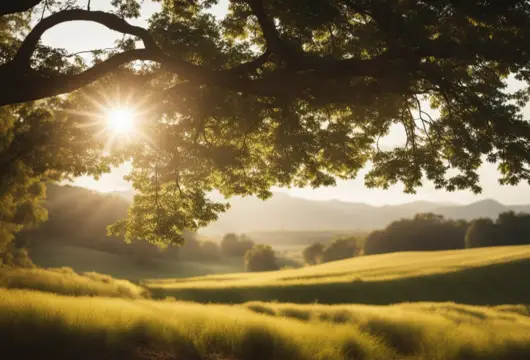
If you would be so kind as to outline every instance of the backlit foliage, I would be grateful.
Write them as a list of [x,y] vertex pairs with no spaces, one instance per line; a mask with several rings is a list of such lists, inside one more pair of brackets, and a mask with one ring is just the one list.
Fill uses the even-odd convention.
[[[530,78],[530,6],[527,0],[443,1],[398,0],[379,1],[365,0],[231,0],[225,18],[217,19],[208,10],[219,1],[162,0],[161,9],[150,18],[147,29],[129,25],[125,19],[143,16],[138,0],[113,0],[114,11],[106,13],[87,9],[87,1],[50,1],[26,0],[17,4],[0,5],[0,33],[5,39],[0,58],[0,105],[18,104],[79,90],[72,105],[83,110],[88,119],[101,110],[101,102],[86,102],[83,96],[112,98],[115,87],[128,96],[132,105],[143,105],[142,137],[131,143],[121,144],[110,152],[113,162],[131,160],[134,168],[129,177],[138,193],[129,218],[108,229],[112,233],[122,233],[130,240],[138,238],[164,244],[181,242],[183,229],[196,229],[215,219],[228,205],[211,201],[206,195],[214,189],[226,196],[255,194],[267,199],[273,186],[334,186],[336,179],[352,179],[367,164],[372,166],[365,179],[368,187],[386,188],[401,182],[406,192],[413,192],[428,178],[439,189],[481,191],[477,170],[484,160],[498,164],[501,184],[513,184],[530,180],[530,127],[520,111],[528,99],[527,83]],[[47,28],[77,20],[94,21],[124,34],[114,50],[98,50],[88,58],[44,46],[38,41]],[[33,30],[27,38],[6,22],[9,16],[28,16],[15,6],[33,9]],[[390,149],[378,145],[394,126],[402,127],[406,135],[402,145]],[[521,91],[506,88],[509,76],[521,81]]]

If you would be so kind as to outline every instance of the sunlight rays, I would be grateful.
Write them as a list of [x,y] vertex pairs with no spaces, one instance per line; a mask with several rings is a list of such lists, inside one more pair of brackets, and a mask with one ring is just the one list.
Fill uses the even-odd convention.
[[111,109],[107,115],[107,128],[118,135],[122,135],[129,134],[135,130],[135,113],[129,108],[114,108],[116,109]]
[[139,97],[133,91],[123,95],[118,86],[113,93],[106,92],[88,93],[82,94],[85,101],[85,108],[69,112],[73,115],[77,115],[81,121],[76,125],[80,128],[95,128],[94,136],[99,139],[104,141],[105,143],[102,153],[108,155],[115,149],[133,142],[141,141],[145,141],[151,144],[154,142],[146,134],[146,125],[144,120],[152,116],[155,107],[149,105],[150,99],[146,96]]

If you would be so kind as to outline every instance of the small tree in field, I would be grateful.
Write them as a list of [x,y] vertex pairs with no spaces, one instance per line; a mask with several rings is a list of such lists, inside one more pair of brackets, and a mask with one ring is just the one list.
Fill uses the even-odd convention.
[[278,270],[278,266],[276,260],[275,254],[271,246],[267,245],[263,245],[259,244],[254,246],[251,250],[247,251],[245,255],[245,266],[247,271],[252,272],[267,271]]
[[492,220],[488,218],[482,218],[473,220],[467,230],[465,237],[465,244],[466,248],[474,248],[481,247],[494,246],[499,245],[499,232],[496,226]]
[[310,265],[315,265],[319,263],[320,263],[324,251],[324,247],[325,246],[320,243],[315,243],[305,248],[303,252],[303,256],[306,263]]

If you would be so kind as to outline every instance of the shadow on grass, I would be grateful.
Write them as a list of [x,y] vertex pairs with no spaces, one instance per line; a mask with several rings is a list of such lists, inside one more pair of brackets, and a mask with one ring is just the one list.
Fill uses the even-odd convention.
[[530,271],[530,260],[518,261],[467,269],[449,273],[370,282],[339,282],[335,283],[274,285],[247,287],[162,288],[150,288],[154,298],[162,298],[172,296],[179,300],[185,300],[206,303],[242,303],[252,301],[271,301],[305,303],[339,304],[344,303],[358,303],[384,305],[405,302],[453,302],[478,305],[530,304],[530,291],[527,275]]

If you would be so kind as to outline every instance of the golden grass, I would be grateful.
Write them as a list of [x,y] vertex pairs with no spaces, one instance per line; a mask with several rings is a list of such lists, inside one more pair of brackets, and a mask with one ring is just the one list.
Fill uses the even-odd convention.
[[393,280],[414,277],[449,273],[478,267],[530,259],[530,246],[508,246],[472,249],[430,252],[404,252],[360,257],[313,266],[290,270],[256,273],[243,273],[220,275],[213,275],[180,279],[155,279],[144,281],[150,288],[185,288],[208,287],[218,288],[231,287],[264,286],[281,284],[286,286],[293,285],[363,281],[367,282]]
[[0,335],[2,339],[2,355],[8,358],[83,359],[109,358],[148,359],[268,360],[351,359],[465,360],[484,359],[530,359],[530,320],[527,306],[482,307],[458,305],[449,303],[437,304],[422,303],[387,306],[346,305],[342,306],[308,305],[270,303],[250,303],[242,305],[203,305],[194,303],[90,297],[68,297],[31,291],[0,289]]
[[251,301],[272,301],[306,303],[318,302],[329,304],[356,303],[385,305],[404,302],[419,301],[453,302],[480,305],[496,305],[510,303],[530,303],[530,289],[526,275],[530,269],[530,246],[511,246],[436,252],[409,252],[360,257],[305,268],[272,272],[217,275],[180,279],[147,280],[143,283],[157,299],[171,296],[180,300],[204,302],[231,303],[241,303]]
[[147,295],[147,290],[142,287],[125,280],[115,279],[110,276],[93,272],[79,274],[67,267],[62,268],[48,269],[42,269],[34,268],[30,269],[16,268],[8,268],[0,269],[0,287],[15,289],[31,289],[60,294],[79,296],[102,296],[115,297],[140,298]]

